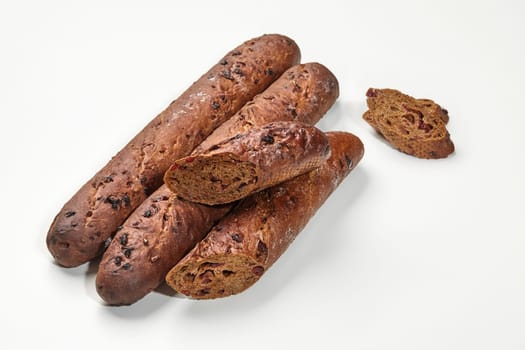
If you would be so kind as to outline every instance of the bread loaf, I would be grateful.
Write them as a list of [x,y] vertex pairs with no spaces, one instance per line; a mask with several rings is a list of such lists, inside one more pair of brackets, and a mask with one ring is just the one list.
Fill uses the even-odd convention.
[[245,198],[225,217],[215,225],[207,236],[201,241],[167,274],[166,279],[169,286],[181,293],[196,299],[208,299],[228,296],[241,292],[255,283],[274,262],[280,257],[318,209],[352,169],[357,165],[363,155],[363,145],[357,137],[349,133],[339,132],[327,132],[332,152],[330,158],[321,166],[305,174]]
[[417,99],[392,89],[377,89],[371,88],[366,93],[369,110],[364,113],[363,118],[373,127],[394,147],[403,152],[420,158],[433,159],[446,157],[454,151],[454,145],[446,128],[449,118],[447,111],[431,100],[427,99]]
[[266,188],[306,172],[322,164],[330,154],[327,136],[317,128],[302,123],[282,121],[266,124],[261,127],[255,127],[246,132],[242,133],[218,143],[202,153],[181,158],[174,163],[166,173],[164,180],[169,189],[181,198],[191,201],[209,205],[215,205],[233,202]]
[[[122,225],[102,257],[96,279],[96,288],[98,293],[107,303],[115,305],[130,304],[142,298],[162,283],[166,274],[197,242],[201,240],[215,223],[231,209],[232,204],[212,207],[177,199],[164,184],[143,202]],[[192,154],[197,154],[201,151],[225,139],[264,124],[280,120],[296,121],[314,124],[321,118],[334,103],[339,93],[338,83],[334,75],[325,67],[318,63],[308,63],[294,66],[289,69],[267,89],[245,105],[231,118],[214,131]]]
[[280,35],[265,35],[248,41],[231,51],[155,118],[114,157],[66,203],[55,218],[47,235],[47,246],[58,264],[68,267],[78,266],[100,255],[107,239],[111,237],[131,212],[162,184],[163,175],[173,161],[187,155],[217,127],[240,109],[244,104],[266,88],[287,69],[298,62],[300,58],[299,48],[291,39]]

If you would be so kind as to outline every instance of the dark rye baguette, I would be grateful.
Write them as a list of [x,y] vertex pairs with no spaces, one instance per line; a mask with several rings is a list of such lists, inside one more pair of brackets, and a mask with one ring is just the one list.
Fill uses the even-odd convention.
[[449,118],[447,111],[431,100],[427,99],[417,99],[393,89],[378,89],[370,88],[366,93],[369,110],[364,113],[363,118],[387,140],[392,146],[405,153],[420,158],[430,159],[445,158],[454,151],[454,145],[446,128]]
[[225,217],[214,226],[208,235],[193,248],[166,276],[167,284],[178,292],[196,299],[208,299],[224,297],[242,292],[256,282],[264,273],[283,253],[329,196],[362,158],[364,152],[363,143],[353,134],[342,132],[327,132],[332,151],[331,156],[322,166],[293,179],[252,195],[243,200]]
[[[166,273],[196,244],[202,239],[215,223],[231,209],[231,204],[216,207],[212,207],[177,199],[164,184],[141,204],[122,225],[101,259],[96,279],[96,289],[101,298],[109,304],[116,305],[131,304],[137,301],[159,286],[164,280]],[[328,110],[334,103],[339,94],[339,87],[335,76],[323,65],[316,63],[307,63],[292,67],[262,93],[244,106],[231,118],[214,131],[203,143],[207,148],[227,138],[273,121],[286,120],[315,124]],[[192,153],[198,154],[200,146]]]
[[47,246],[57,263],[66,267],[77,266],[101,255],[105,243],[134,209],[162,184],[163,175],[173,161],[187,155],[216,128],[235,113],[247,102],[267,87],[287,69],[298,62],[300,58],[299,48],[291,39],[280,35],[265,35],[246,42],[231,51],[155,118],[114,157],[67,202],[55,218],[47,235]]
[[189,201],[210,205],[215,205],[233,202],[259,191],[309,171],[321,165],[329,157],[330,149],[326,135],[318,129],[303,123],[283,121],[266,124],[261,127],[256,127],[218,143],[202,153],[185,157],[176,161],[165,174],[164,180],[169,189],[179,197]]

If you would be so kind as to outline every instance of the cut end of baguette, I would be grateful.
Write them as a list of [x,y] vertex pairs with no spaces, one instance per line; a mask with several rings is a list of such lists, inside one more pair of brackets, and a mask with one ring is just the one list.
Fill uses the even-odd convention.
[[265,271],[264,267],[259,264],[256,260],[244,255],[217,254],[215,255],[207,255],[205,259],[199,258],[189,259],[178,265],[169,272],[166,276],[166,281],[169,286],[178,292],[194,299],[212,299],[230,296],[242,292],[257,282]]
[[251,162],[241,160],[237,155],[230,153],[219,153],[214,155],[192,156],[183,158],[175,162],[165,175],[164,180],[168,188],[179,197],[189,201],[210,205],[229,203],[245,197],[254,191],[257,182],[256,165]]

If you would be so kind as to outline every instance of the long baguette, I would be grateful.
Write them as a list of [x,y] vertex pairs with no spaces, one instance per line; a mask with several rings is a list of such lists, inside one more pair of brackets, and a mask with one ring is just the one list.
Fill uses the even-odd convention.
[[229,296],[243,291],[255,283],[274,262],[280,257],[318,209],[341,182],[358,163],[363,155],[364,149],[360,139],[350,133],[338,132],[328,132],[332,155],[322,166],[305,174],[255,194],[245,199],[216,225],[212,229],[205,239],[201,241],[167,274],[166,279],[169,286],[181,293],[196,299],[209,299]]
[[299,48],[291,39],[280,35],[265,35],[246,42],[231,51],[155,118],[114,157],[67,202],[56,216],[47,234],[47,246],[57,263],[66,267],[77,266],[101,255],[105,243],[134,209],[162,184],[163,175],[173,161],[188,154],[220,125],[234,114],[247,102],[267,87],[287,69],[298,62],[300,58]]
[[[104,254],[100,263],[96,279],[96,288],[98,293],[107,303],[115,305],[130,304],[139,300],[161,284],[166,274],[197,242],[203,238],[216,221],[225,215],[231,208],[232,204],[214,207],[184,201],[177,198],[164,184],[137,208],[123,224]],[[198,154],[203,150],[229,137],[246,131],[254,127],[280,120],[296,121],[314,124],[322,117],[333,104],[339,95],[339,87],[335,76],[325,67],[318,63],[308,63],[294,66],[288,70],[266,90],[244,106],[239,112],[213,132],[192,154]]]

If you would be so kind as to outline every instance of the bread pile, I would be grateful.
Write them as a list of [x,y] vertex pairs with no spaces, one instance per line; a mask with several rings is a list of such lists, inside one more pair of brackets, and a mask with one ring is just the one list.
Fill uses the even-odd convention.
[[[219,298],[239,293],[253,285],[284,252],[328,197],[361,160],[365,148],[359,138],[351,133],[339,131],[323,132],[314,126],[340,96],[337,78],[320,63],[300,63],[300,50],[294,41],[285,36],[274,34],[251,39],[232,50],[156,117],[70,199],[56,216],[47,235],[47,246],[58,264],[65,267],[78,266],[101,256],[96,282],[97,293],[110,305],[127,305],[138,301],[165,281],[178,292],[196,299]],[[379,112],[370,99],[371,110],[364,118],[372,123]],[[433,158],[444,155],[427,147],[421,154]],[[383,124],[372,124],[388,138],[392,134],[381,128]],[[369,99],[383,94],[380,90],[370,90]],[[445,132],[434,124],[429,124],[443,136]],[[421,130],[420,118],[411,123]],[[413,108],[408,101],[397,108]],[[406,141],[405,153],[414,148]],[[423,101],[423,113],[428,112]]]

